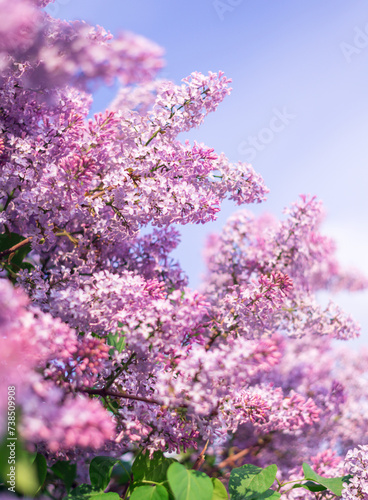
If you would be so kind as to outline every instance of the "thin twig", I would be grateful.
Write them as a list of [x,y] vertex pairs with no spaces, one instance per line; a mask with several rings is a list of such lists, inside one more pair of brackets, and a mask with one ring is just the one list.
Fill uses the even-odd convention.
[[252,455],[257,454],[269,443],[271,442],[272,438],[272,431],[270,433],[258,438],[257,443],[247,448],[246,448],[235,454],[231,455],[217,465],[217,468],[221,469],[229,465],[233,467],[236,461],[250,453],[252,453]]
[[86,193],[85,195],[86,197],[91,196],[91,198],[89,199],[93,200],[97,198],[102,196],[108,192],[111,191],[117,187],[115,186],[110,186],[108,187],[96,192],[95,194],[90,193]]
[[211,347],[215,341],[221,334],[218,332],[217,332],[209,338],[209,340],[205,346],[205,350],[208,351]]
[[106,388],[98,389],[81,388],[77,391],[87,393],[93,395],[99,395],[103,397],[107,396],[128,399],[135,400],[157,405],[161,406],[164,404],[157,400],[129,394],[123,391],[121,392],[116,392],[105,389]]
[[207,440],[203,449],[197,459],[193,467],[193,470],[199,470],[200,468],[203,464],[205,460],[205,453],[207,449],[209,442],[209,440]]
[[24,240],[18,243],[12,247],[1,252],[0,253],[0,259],[17,251],[19,249],[27,245],[32,239],[32,237],[29,237]]
[[246,448],[235,454],[231,455],[216,466],[219,468],[223,468],[230,465],[234,466],[236,461],[241,458],[245,456],[250,452],[252,448]]

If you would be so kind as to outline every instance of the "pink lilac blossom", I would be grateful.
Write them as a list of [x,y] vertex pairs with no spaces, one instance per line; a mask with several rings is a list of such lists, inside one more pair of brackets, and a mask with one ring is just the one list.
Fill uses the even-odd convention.
[[[47,252],[61,236],[69,235],[70,244],[81,245],[97,238],[107,245],[136,235],[139,228],[149,223],[161,227],[174,223],[202,223],[214,219],[230,186],[219,188],[220,183],[211,181],[211,173],[216,167],[216,156],[211,148],[199,145],[181,144],[177,141],[164,142],[162,132],[155,137],[150,145],[142,143],[142,136],[147,128],[152,127],[152,117],[142,122],[137,113],[129,121],[112,112],[97,116],[86,125],[83,120],[87,113],[88,100],[84,95],[71,90],[64,91],[59,105],[46,117],[46,103],[39,104],[34,96],[19,87],[14,78],[9,78],[4,88],[3,99],[6,104],[3,123],[6,160],[2,170],[2,199],[9,204],[7,212],[2,214],[0,221],[15,231],[34,239],[35,250]],[[242,201],[257,202],[264,198],[265,189],[259,176],[250,175],[243,181],[246,187]],[[213,75],[201,78],[203,85],[212,85],[198,104],[200,110],[218,89]],[[14,100],[22,107],[23,122],[16,134],[10,128],[13,122]],[[219,92],[220,97],[214,96],[215,103],[224,96]],[[147,137],[152,136],[161,129],[155,129],[154,133],[148,132]]]
[[[40,441],[47,444],[52,451],[77,446],[99,448],[113,435],[114,423],[99,402],[80,397],[66,396],[58,386],[69,388],[94,384],[108,347],[98,339],[84,339],[78,340],[68,326],[35,308],[21,290],[15,288],[5,280],[0,279],[0,344],[1,352],[0,375],[0,385],[1,401],[5,404],[7,400],[7,389],[10,384],[15,387],[16,403],[25,415],[20,427],[20,431],[24,438],[33,443]],[[2,433],[6,409],[3,405],[0,409],[0,425]],[[54,382],[45,382],[49,379]]]
[[33,358],[37,352],[37,347],[32,340],[32,335],[34,328],[31,314],[24,314],[24,307],[30,302],[25,295],[18,290],[14,290],[12,286],[4,280],[0,280],[0,347],[1,351],[0,372],[0,401],[0,423],[1,433],[4,432],[6,404],[7,400],[7,388],[9,385],[17,387],[22,384],[33,367]]
[[83,397],[76,397],[66,396],[52,384],[47,384],[35,381],[24,393],[24,398],[22,402],[22,409],[28,417],[20,424],[20,431],[23,437],[29,442],[47,444],[47,448],[52,452],[78,448],[88,448],[97,449],[102,448],[105,442],[111,439],[114,435],[115,427],[113,420],[109,417],[100,402]]
[[[273,411],[265,424],[254,422],[240,425],[238,430],[231,442],[231,446],[241,450],[248,449],[248,454],[242,460],[263,467],[276,462],[279,469],[279,479],[287,481],[302,477],[299,469],[303,461],[309,463],[318,449],[328,449],[341,461],[340,465],[320,474],[327,476],[345,475],[342,466],[344,455],[357,443],[367,444],[367,412],[366,389],[367,371],[366,352],[355,353],[346,349],[336,353],[325,340],[317,337],[311,339],[305,338],[286,342],[284,338],[279,345],[282,353],[280,363],[259,378],[259,384],[273,384],[274,388],[269,397],[263,396],[265,400],[271,402],[275,392],[281,389],[291,395],[294,391],[305,400],[312,400],[318,418],[297,429],[288,430],[286,424],[268,431],[273,419],[277,424],[278,413]],[[292,498],[315,498],[304,492],[293,491],[288,494]],[[223,457],[223,448],[219,447],[218,452]],[[291,414],[287,412],[290,419]]]
[[[31,2],[27,0],[17,0],[11,3],[1,0],[2,17],[0,24],[1,43],[0,48],[0,70],[15,67],[19,68],[19,83],[30,90],[42,93],[47,89],[70,84],[82,87],[100,80],[110,83],[117,77],[124,84],[149,81],[163,67],[162,49],[144,38],[130,33],[122,33],[115,38],[101,27],[93,27],[83,22],[69,22],[53,19]],[[48,2],[40,1],[38,6],[45,6]]]
[[130,86],[121,87],[113,100],[108,107],[111,111],[120,111],[124,116],[124,114],[128,116],[134,111],[138,112],[141,115],[146,115],[151,109],[156,100],[158,92],[161,86],[168,83],[167,81],[156,79],[158,80],[150,81]]
[[[343,339],[354,338],[359,330],[359,326],[335,304],[331,302],[323,309],[317,302],[314,292],[322,288],[328,288],[331,281],[337,282],[342,274],[345,282],[354,289],[366,286],[366,280],[359,279],[354,282],[355,273],[347,280],[345,271],[341,273],[336,261],[331,253],[334,249],[330,242],[318,232],[318,225],[321,219],[322,211],[321,204],[313,198],[302,197],[301,201],[285,212],[289,215],[287,219],[279,223],[272,218],[263,216],[257,221],[249,212],[242,212],[231,217],[221,236],[210,238],[206,257],[209,270],[204,289],[213,296],[214,301],[220,300],[225,304],[231,304],[236,311],[234,324],[230,325],[235,330],[242,327],[242,317],[246,318],[246,326],[256,335],[260,324],[263,333],[268,330],[272,333],[278,330],[294,337],[299,337],[310,332]],[[264,296],[261,300],[261,290],[251,298],[250,286],[272,273],[280,273],[287,276],[288,284],[283,284],[279,293],[278,306],[274,303],[276,296],[271,296],[267,288],[263,286]],[[323,276],[319,271],[321,262],[324,270],[326,262],[330,262],[328,281],[316,282],[316,276]],[[273,288],[273,294],[277,289],[276,284]],[[244,283],[246,288],[241,292]],[[249,310],[251,304],[254,310]]]
[[9,56],[9,52],[19,52],[26,51],[30,47],[37,35],[42,16],[40,12],[29,2],[21,0],[16,0],[13,2],[7,2],[3,0],[0,3],[1,14],[0,27],[0,38],[1,70],[7,64],[7,60]]

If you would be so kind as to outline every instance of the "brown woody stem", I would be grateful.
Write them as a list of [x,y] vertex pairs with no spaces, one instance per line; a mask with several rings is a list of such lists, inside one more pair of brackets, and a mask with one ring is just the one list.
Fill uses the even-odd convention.
[[24,240],[20,242],[12,247],[1,252],[0,253],[0,259],[17,251],[19,249],[29,244],[32,239],[32,237],[29,237]]
[[193,467],[193,470],[199,470],[200,468],[203,464],[205,460],[205,453],[207,449],[209,442],[209,440],[207,440],[204,447],[196,461]]
[[237,460],[245,456],[250,452],[252,448],[246,448],[235,454],[231,455],[217,465],[218,468],[220,469],[230,465],[230,466],[234,467]]
[[101,389],[97,389],[81,388],[77,391],[93,395],[98,395],[103,397],[107,396],[128,399],[145,402],[150,404],[154,404],[162,406],[162,403],[157,400],[129,394],[125,392],[117,392],[103,388]]

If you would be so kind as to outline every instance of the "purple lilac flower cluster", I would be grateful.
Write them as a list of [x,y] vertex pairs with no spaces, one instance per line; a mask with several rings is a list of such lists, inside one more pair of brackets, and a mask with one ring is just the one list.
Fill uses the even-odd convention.
[[353,450],[349,450],[345,458],[345,466],[347,470],[353,477],[349,484],[344,485],[342,497],[347,500],[360,499],[364,499],[368,498],[368,446],[359,446]]

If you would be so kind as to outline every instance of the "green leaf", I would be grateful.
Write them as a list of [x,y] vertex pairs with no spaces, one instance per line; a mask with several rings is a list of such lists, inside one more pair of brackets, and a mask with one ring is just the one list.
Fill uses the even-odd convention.
[[280,498],[281,496],[281,494],[271,489],[268,489],[267,491],[258,495],[259,494],[255,495],[257,496],[251,497],[257,500],[261,500],[265,499],[270,500],[275,500]]
[[45,481],[47,474],[47,463],[45,458],[42,454],[38,453],[37,453],[34,459],[33,463],[36,467],[39,484],[39,489],[41,488]]
[[66,487],[68,494],[70,490],[76,477],[77,468],[76,464],[72,464],[68,461],[57,461],[51,468],[55,475],[63,481]]
[[302,487],[303,488],[308,490],[309,491],[315,492],[324,491],[328,489],[320,484],[316,484],[315,482],[308,481],[305,483],[298,483],[296,484],[292,487],[293,489]]
[[6,233],[0,234],[0,252],[2,252],[10,248],[24,239],[26,239],[15,233],[7,232],[9,233]]
[[26,270],[31,271],[35,269],[35,267],[31,264],[27,262],[23,262],[18,266],[22,269],[28,269]]
[[37,470],[35,466],[31,463],[25,455],[16,460],[16,472],[15,476],[16,490],[24,495],[34,497],[39,490],[42,485],[39,483],[37,475]]
[[118,493],[112,492],[105,493],[97,488],[92,487],[94,486],[83,484],[76,488],[66,497],[62,500],[120,500],[120,497]]
[[[15,252],[14,256],[11,261],[12,264],[17,264],[20,268],[23,264],[24,259],[28,254],[31,250],[31,248],[30,244],[26,245]],[[25,238],[22,238],[22,242],[23,240]]]
[[[31,264],[23,261],[24,259],[31,250],[30,244],[28,244],[16,250],[17,251],[2,258],[2,260],[8,263],[4,266],[13,280],[14,280],[18,272],[22,269],[27,269],[30,271],[35,267]],[[24,237],[16,233],[9,233],[0,234],[0,253],[11,248],[15,245],[21,242],[26,239]]]
[[346,483],[350,476],[345,476],[333,478],[326,478],[319,475],[315,472],[313,470],[307,463],[303,463],[303,469],[306,480],[314,481],[324,486],[337,496],[341,496],[342,492],[343,484],[345,481]]
[[114,333],[110,332],[108,336],[107,337],[107,344],[111,346],[117,350],[120,354],[124,349],[126,344],[126,339],[125,335],[121,332],[118,331]]
[[215,478],[211,478],[211,479],[213,486],[213,492],[212,499],[210,500],[228,500],[228,494],[225,487],[224,486],[219,479]]
[[[232,470],[230,475],[229,488],[230,496],[232,500],[249,500],[259,498],[268,498],[275,493],[273,490],[267,491],[276,479],[277,465],[271,465],[263,469],[250,464],[247,464],[243,466]],[[265,496],[260,496],[265,492]]]
[[169,496],[166,488],[161,485],[157,485],[153,486],[140,486],[135,489],[134,490],[129,500],[168,500]]
[[177,461],[171,458],[166,458],[161,451],[155,451],[151,460],[148,452],[143,452],[138,455],[133,463],[132,470],[134,481],[140,481],[144,480],[151,481],[159,483],[165,481],[168,468],[172,464]]
[[130,462],[120,461],[114,468],[112,474],[112,476],[117,483],[123,485],[121,484],[126,484],[130,482],[131,478],[131,470],[132,468]]
[[[28,452],[25,448],[19,435],[15,429],[13,439],[5,438],[0,445],[0,481],[4,482],[8,489],[12,488],[10,491],[16,492],[29,497],[34,497],[41,487],[44,481],[39,482],[39,475],[43,476],[42,469],[42,459],[36,460],[36,455]],[[18,413],[17,411],[16,422],[18,421]]]
[[167,472],[167,476],[170,487],[174,495],[175,500],[212,500],[213,492],[213,485],[211,480],[205,473],[193,470],[188,470],[178,462],[171,464]]
[[97,456],[91,461],[89,471],[90,478],[92,486],[102,491],[106,489],[110,481],[113,468],[117,462],[118,464],[120,459],[116,459],[111,457]]

